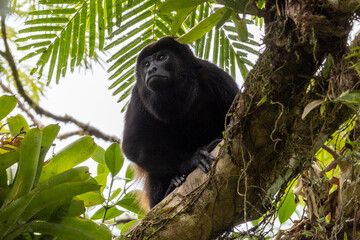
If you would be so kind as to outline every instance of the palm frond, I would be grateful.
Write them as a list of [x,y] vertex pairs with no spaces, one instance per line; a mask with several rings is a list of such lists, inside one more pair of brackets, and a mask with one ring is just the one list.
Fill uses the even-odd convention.
[[[85,58],[97,58],[96,50],[112,52],[107,62],[111,64],[108,71],[113,82],[109,88],[113,90],[114,95],[120,94],[119,102],[126,99],[134,83],[136,57],[145,46],[164,36],[170,35],[179,37],[179,42],[190,43],[198,57],[210,60],[226,70],[235,78],[239,71],[243,79],[247,77],[248,69],[252,64],[248,59],[248,54],[258,54],[258,43],[253,40],[253,36],[246,32],[240,33],[239,30],[246,31],[246,25],[254,23],[243,16],[237,23],[239,16],[234,11],[233,7],[236,1],[221,1],[225,7],[221,8],[204,0],[188,1],[167,0],[160,4],[160,0],[40,0],[40,6],[34,11],[30,13],[30,19],[25,22],[27,27],[19,31],[21,36],[17,40],[19,49],[29,51],[20,61],[25,61],[38,55],[38,60],[32,73],[38,72],[40,78],[46,65],[48,68],[48,85],[55,75],[56,82],[66,74],[68,67],[72,72],[77,67],[89,61]],[[244,23],[243,29],[239,29],[240,24]],[[239,41],[242,36],[246,41]],[[257,23],[261,20],[254,18]]]
[[[91,0],[87,1],[81,0],[67,0],[63,1],[57,0],[40,0],[36,10],[29,13],[29,19],[25,23],[26,27],[19,31],[19,37],[16,41],[19,45],[18,49],[30,51],[19,61],[24,61],[34,57],[39,56],[36,66],[32,69],[31,74],[38,73],[39,78],[42,76],[44,67],[48,64],[48,83],[49,85],[55,73],[56,82],[58,82],[61,76],[65,76],[69,65],[72,72],[76,67],[84,63],[84,57],[95,57],[96,39],[98,39],[98,46],[104,45],[105,36],[104,32],[104,21],[96,21],[96,15],[102,16],[97,19],[103,20],[104,10],[102,0]],[[106,22],[108,29],[112,25]],[[96,24],[98,28],[98,34],[96,34]]]
[[114,90],[114,95],[121,93],[120,102],[127,98],[130,93],[134,80],[134,70],[137,56],[144,47],[157,39],[170,34],[170,29],[171,19],[155,10],[157,1],[153,0],[147,0],[142,3],[137,5],[133,3],[133,7],[123,6],[123,13],[121,21],[121,26],[114,30],[114,31],[109,37],[115,39],[103,49],[114,51],[113,55],[108,60],[111,65],[108,70],[111,74],[110,79],[115,81],[109,88]]
[[[226,9],[221,12],[208,3],[199,0],[200,6],[193,6],[199,3],[191,3],[194,5],[178,4],[177,14],[158,11],[157,1],[151,0],[145,1],[142,5],[129,10],[128,14],[122,15],[122,26],[116,29],[111,36],[115,38],[105,48],[106,50],[117,49],[107,61],[112,63],[108,71],[112,73],[110,79],[114,81],[110,88],[114,90],[113,95],[120,94],[119,103],[128,97],[134,81],[134,71],[136,59],[134,56],[137,56],[143,47],[163,36],[169,35],[180,36],[179,40],[186,43],[190,42],[197,56],[208,60],[212,59],[213,62],[218,64],[227,71],[235,78],[239,71],[243,79],[247,77],[248,69],[247,65],[251,68],[252,64],[247,58],[248,54],[259,54],[257,50],[259,44],[253,40],[253,36],[249,33],[249,40],[243,43],[239,43],[238,37],[235,26],[228,13],[228,19],[223,20],[222,26],[217,30],[213,27],[222,16]],[[214,24],[205,30],[201,23],[209,27],[209,23]],[[135,25],[136,27],[129,30],[130,25]],[[169,8],[174,8],[174,5],[168,5]],[[246,24],[253,24],[250,20]],[[127,16],[136,16],[130,19]]]

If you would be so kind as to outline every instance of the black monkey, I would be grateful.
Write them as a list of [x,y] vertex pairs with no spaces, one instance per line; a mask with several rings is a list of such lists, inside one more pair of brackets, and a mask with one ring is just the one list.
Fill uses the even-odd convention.
[[124,134],[122,145],[123,151],[128,158],[135,163],[145,175],[145,190],[151,208],[159,202],[173,189],[173,185],[178,186],[184,181],[186,176],[198,166],[205,172],[209,170],[209,165],[207,161],[210,156],[204,147],[215,140],[221,138],[224,127],[225,116],[234,98],[238,91],[238,87],[232,77],[212,63],[195,57],[188,45],[181,44],[171,37],[164,37],[144,48],[138,56],[136,66],[136,83],[133,89],[129,105],[126,113]]

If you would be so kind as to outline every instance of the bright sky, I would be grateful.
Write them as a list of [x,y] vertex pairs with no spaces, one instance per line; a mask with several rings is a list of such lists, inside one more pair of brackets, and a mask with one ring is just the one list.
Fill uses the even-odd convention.
[[[72,74],[68,73],[65,78],[60,79],[59,84],[51,83],[45,94],[46,98],[41,99],[40,105],[44,108],[58,115],[62,115],[67,114],[84,123],[88,123],[92,126],[97,128],[107,134],[116,136],[120,139],[123,125],[121,111],[123,104],[117,103],[119,96],[112,96],[112,91],[107,88],[112,83],[106,79],[108,79],[108,75],[106,71],[99,66],[95,64],[93,66],[93,72],[76,71]],[[72,124],[68,124],[61,129],[62,134],[78,129]],[[95,141],[101,146],[104,147],[108,146],[110,143],[99,140]],[[46,123],[49,124],[55,121],[51,119],[47,119]]]

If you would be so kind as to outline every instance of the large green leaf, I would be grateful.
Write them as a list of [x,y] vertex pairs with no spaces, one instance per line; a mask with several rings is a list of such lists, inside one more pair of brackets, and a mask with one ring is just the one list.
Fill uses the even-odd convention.
[[80,216],[80,215],[85,213],[85,209],[84,202],[80,200],[77,200],[73,199],[70,204],[70,205],[66,214],[67,217],[75,217]]
[[95,206],[101,204],[105,201],[104,197],[100,194],[96,192],[89,192],[82,194],[76,197],[77,200],[79,200],[83,201],[85,206],[88,207]]
[[68,182],[84,182],[90,179],[90,175],[88,167],[82,166],[84,167],[75,167],[54,176],[40,183],[33,191],[35,192],[39,192],[57,185]]
[[192,7],[183,9],[177,11],[177,13],[174,18],[172,22],[171,28],[170,35],[174,35],[178,32],[181,27],[181,26],[184,21],[188,16],[194,9],[194,7]]
[[106,164],[112,175],[113,176],[114,176],[121,170],[124,160],[124,159],[121,152],[120,147],[118,143],[114,143],[110,145],[105,152],[105,160]]
[[29,129],[29,126],[27,122],[23,116],[19,114],[14,117],[11,117],[7,119],[7,121],[11,135],[13,136],[17,136],[20,132],[21,130],[26,131],[30,130]]
[[105,0],[105,4],[106,16],[107,16],[106,21],[107,19],[106,23],[108,32],[108,35],[111,35],[113,30],[112,31],[113,25],[113,9],[112,0]]
[[40,153],[42,137],[42,130],[35,128],[28,131],[21,143],[20,150],[20,155],[19,164],[14,183],[12,184],[12,188],[5,201],[4,205],[8,204],[14,200],[29,193],[33,186],[37,170]]
[[44,17],[46,18],[41,18],[25,21],[25,24],[35,24],[52,23],[66,23],[70,20],[68,18],[64,17]]
[[105,161],[105,151],[101,146],[97,146],[97,148],[95,152],[92,157],[93,160],[100,164],[104,165],[106,164]]
[[202,37],[214,27],[222,16],[226,12],[226,8],[222,8],[217,10],[217,11],[206,18],[198,24],[187,33],[181,36],[178,40],[181,43],[189,43],[194,41]]
[[73,197],[80,194],[90,191],[98,190],[100,187],[99,185],[89,182],[65,182],[45,189],[37,193],[19,219],[21,222],[26,222],[39,211],[51,205]]
[[13,96],[4,95],[0,97],[0,121],[10,113],[15,107],[17,103],[17,99]]
[[247,25],[245,19],[239,18],[237,14],[233,14],[232,19],[235,25],[235,28],[238,35],[238,39],[243,42],[244,42],[248,41],[249,33],[248,35]]
[[11,166],[17,162],[19,161],[19,151],[12,151],[2,154],[0,154],[0,172]]
[[9,204],[10,205],[3,204],[0,210],[0,239],[5,239],[3,238],[5,235],[16,222],[26,208],[35,195],[36,194],[28,194],[24,196],[17,199]]
[[87,233],[96,239],[106,240],[110,240],[112,239],[112,235],[109,229],[104,225],[98,225],[92,221],[86,219],[80,218],[65,218],[61,221],[63,226],[75,227],[79,230]]
[[287,193],[278,212],[278,215],[280,223],[282,224],[291,217],[291,216],[294,212],[296,208],[296,205],[294,195],[294,194],[290,192],[288,193]]
[[92,138],[88,136],[86,136],[79,139],[66,147],[57,154],[43,167],[41,176],[39,181],[42,182],[50,177],[69,169],[81,163],[91,157],[95,151],[97,147]]
[[34,182],[34,186],[36,186],[38,182],[40,175],[41,174],[44,161],[45,158],[48,151],[52,145],[60,130],[60,126],[55,124],[53,125],[49,125],[44,128],[43,128],[42,132],[43,132],[42,138],[41,149],[38,164],[37,170]]
[[139,220],[133,220],[123,225],[121,229],[121,233],[123,233],[138,221]]
[[[77,221],[65,220],[61,223],[34,222],[31,222],[23,225],[13,232],[6,238],[3,240],[13,239],[17,236],[25,232],[36,233],[40,233],[44,234],[51,235],[59,239],[66,240],[73,240],[77,239],[86,240],[101,240],[99,239],[110,240],[111,238],[111,234],[105,227],[101,226],[100,227],[93,222],[86,220],[77,218]],[[84,221],[86,221],[86,223],[81,222]]]
[[360,91],[358,90],[353,90],[351,91],[347,91],[341,94],[336,100],[346,103],[349,103],[360,104]]

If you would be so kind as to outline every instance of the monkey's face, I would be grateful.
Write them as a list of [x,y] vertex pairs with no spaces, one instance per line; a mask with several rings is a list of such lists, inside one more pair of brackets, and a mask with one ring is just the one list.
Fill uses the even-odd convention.
[[162,50],[157,52],[156,52],[149,56],[143,59],[140,64],[140,68],[142,79],[145,83],[146,87],[155,92],[159,92],[167,90],[170,86],[174,84],[173,78],[177,63],[177,58],[175,54],[168,50]]
[[165,37],[156,42],[149,45],[142,50],[138,57],[136,65],[136,83],[134,88],[145,107],[154,117],[164,122],[169,122],[182,116],[187,112],[192,105],[197,95],[198,84],[196,67],[199,61],[193,54],[187,45],[180,44],[170,37]]

